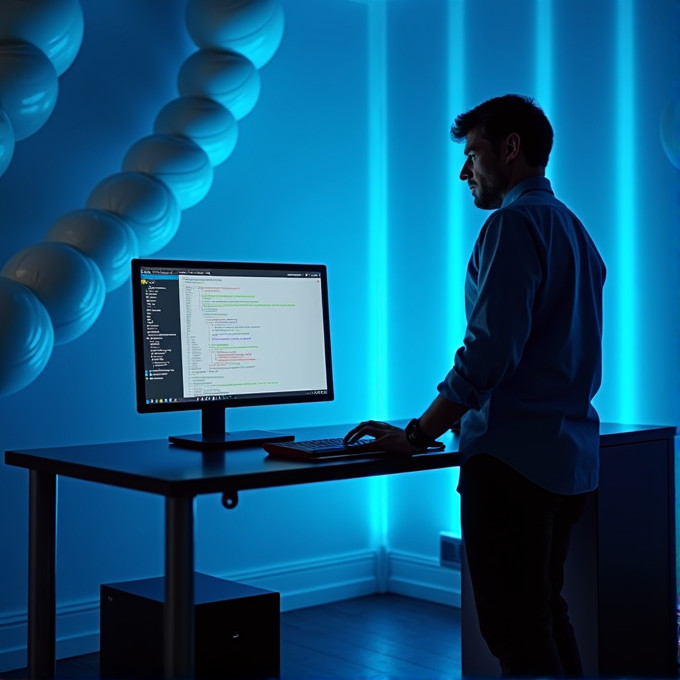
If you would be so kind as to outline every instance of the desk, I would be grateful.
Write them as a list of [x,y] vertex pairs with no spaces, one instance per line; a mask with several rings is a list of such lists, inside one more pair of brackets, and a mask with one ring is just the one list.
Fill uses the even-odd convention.
[[[240,491],[290,485],[447,468],[458,465],[458,438],[450,434],[444,435],[445,451],[418,455],[306,463],[265,459],[262,449],[245,449],[205,454],[172,446],[165,440],[144,441],[5,452],[5,463],[29,469],[29,567],[28,660],[31,679],[54,678],[55,656],[56,600],[55,590],[56,474],[165,496],[165,565],[166,589],[164,669],[167,678],[190,678],[193,670],[193,575],[194,567],[193,498],[199,494],[222,493],[226,507],[235,505]],[[617,511],[627,505],[635,513],[641,502],[626,494],[639,491],[630,484],[639,481],[639,461],[650,455],[656,462],[651,482],[642,485],[644,494],[655,496],[653,520],[663,519],[662,526],[649,535],[662,538],[662,547],[654,553],[653,565],[642,566],[645,578],[651,573],[661,584],[653,590],[653,611],[661,614],[663,669],[668,669],[671,656],[675,659],[675,559],[672,438],[676,428],[603,425],[601,437],[602,454],[616,464],[603,466],[603,475],[613,476],[606,495],[600,494],[596,516]],[[610,610],[611,598],[602,598],[591,588],[616,573],[617,565],[605,559],[606,574],[597,556],[598,543],[608,546],[611,542],[603,531],[619,538],[614,514],[607,523],[599,523],[600,532],[578,553],[586,565],[568,584],[576,591],[595,592],[597,620],[615,631],[625,625],[632,635],[645,626],[645,620],[618,621]],[[463,675],[482,675],[485,650],[476,646],[474,612],[463,579]],[[333,426],[291,430],[299,440],[342,436],[350,425]],[[590,625],[586,631],[586,646],[600,651],[598,633]],[[627,592],[616,578],[610,585],[611,594],[625,596]],[[592,538],[593,532],[586,521],[585,533]],[[627,544],[622,548],[635,553],[636,546]],[[636,611],[644,616],[648,610],[644,606]],[[623,466],[616,463],[620,453]]]
[[[143,441],[5,452],[5,463],[29,469],[29,562],[28,661],[30,678],[54,678],[56,617],[55,572],[55,528],[56,474],[165,496],[165,654],[164,665],[166,678],[189,678],[193,673],[194,663],[193,577],[194,567],[193,498],[200,494],[223,493],[226,507],[234,507],[240,491],[452,467],[458,464],[457,442],[449,432],[443,439],[447,444],[446,451],[412,456],[397,456],[389,458],[366,458],[309,463],[267,459],[261,447],[207,453],[175,447],[166,440]],[[298,440],[343,436],[351,425],[291,430]]]

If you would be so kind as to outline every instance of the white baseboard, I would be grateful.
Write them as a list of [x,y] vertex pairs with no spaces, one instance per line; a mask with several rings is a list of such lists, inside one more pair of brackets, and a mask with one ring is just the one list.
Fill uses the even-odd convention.
[[[281,610],[286,611],[369,595],[378,592],[379,587],[377,554],[369,550],[333,556],[326,559],[277,565],[267,569],[245,572],[212,574],[219,577],[281,592]],[[439,566],[436,560],[398,552],[387,552],[387,591],[407,596],[460,607],[460,573]],[[57,635],[56,652],[58,660],[99,651],[99,600],[57,606]],[[27,612],[0,616],[0,673],[27,667]]]
[[[99,600],[80,603],[61,605],[57,608],[56,624],[57,628],[56,654],[57,660],[99,651]],[[18,614],[0,617],[0,673],[27,667],[27,613]]]
[[372,551],[362,551],[353,553],[337,555],[326,559],[284,564],[263,570],[233,573],[214,574],[215,576],[266,589],[281,592],[281,611],[288,611],[371,594],[376,592],[376,554]]
[[[281,592],[281,611],[314,606],[331,602],[368,595],[376,592],[376,554],[368,550],[355,553],[332,556],[327,559],[276,565],[267,569],[233,573],[220,573],[211,575]],[[99,651],[99,600],[69,605],[57,605],[57,638],[56,649],[57,659],[66,658]],[[0,617],[0,673],[27,667],[27,612],[22,612]]]
[[388,592],[439,603],[460,608],[461,596],[461,578],[459,570],[441,567],[438,560],[417,555],[395,551],[389,551],[389,557]]

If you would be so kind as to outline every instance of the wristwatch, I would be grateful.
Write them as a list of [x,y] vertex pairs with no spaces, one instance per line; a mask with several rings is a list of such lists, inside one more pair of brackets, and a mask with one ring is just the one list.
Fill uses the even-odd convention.
[[440,442],[426,435],[420,428],[419,419],[412,419],[405,428],[405,433],[408,440],[411,445],[420,450],[424,450],[431,447],[437,447],[441,446]]

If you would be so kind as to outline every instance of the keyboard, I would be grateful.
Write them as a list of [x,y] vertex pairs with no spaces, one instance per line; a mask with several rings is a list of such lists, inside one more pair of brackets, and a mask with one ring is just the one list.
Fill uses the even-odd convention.
[[[270,456],[275,457],[310,461],[340,458],[360,457],[382,455],[388,455],[383,451],[376,451],[370,450],[370,446],[376,441],[372,438],[364,437],[350,445],[346,445],[342,438],[335,438],[315,440],[272,443],[274,442],[263,443],[263,448]],[[437,446],[430,447],[427,451],[441,451],[446,447],[443,443],[437,442]],[[425,451],[417,451],[413,453],[424,453]]]
[[366,451],[375,440],[367,436],[350,445],[346,445],[342,438],[334,438],[304,441],[282,442],[272,443],[274,442],[263,443],[263,448],[270,456],[283,458],[303,460],[324,460],[334,458],[356,457],[369,455],[384,454],[384,452],[376,451]]

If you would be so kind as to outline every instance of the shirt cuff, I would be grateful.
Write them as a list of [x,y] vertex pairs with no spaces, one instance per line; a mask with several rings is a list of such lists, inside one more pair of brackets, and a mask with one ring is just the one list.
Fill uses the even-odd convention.
[[472,385],[459,375],[454,366],[437,388],[438,392],[446,399],[451,402],[465,405],[474,410],[480,410],[481,406],[479,395]]

